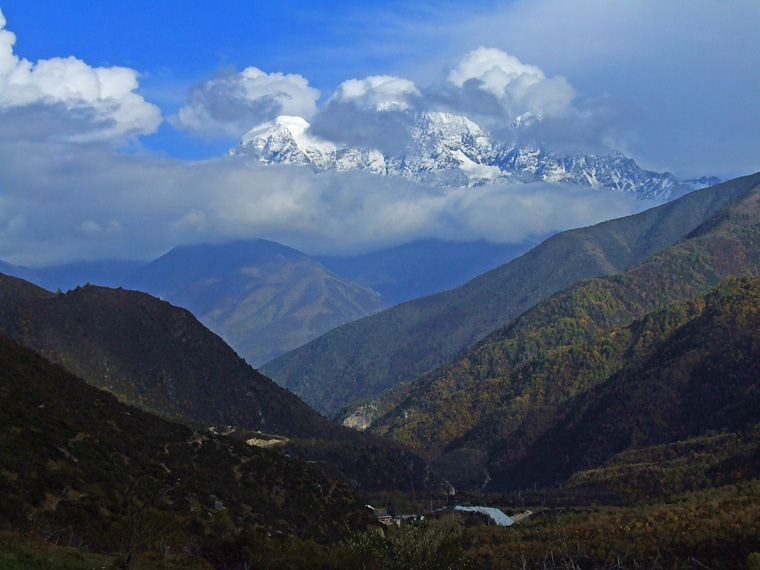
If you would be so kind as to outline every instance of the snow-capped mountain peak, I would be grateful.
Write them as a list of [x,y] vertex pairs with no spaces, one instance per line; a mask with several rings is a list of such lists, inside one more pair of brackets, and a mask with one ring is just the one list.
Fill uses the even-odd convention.
[[535,114],[531,112],[526,112],[514,119],[512,123],[512,129],[515,130],[523,129],[537,122],[541,122],[543,120],[543,116],[540,114]]
[[244,135],[238,146],[230,152],[234,154],[249,154],[257,157],[260,161],[268,164],[273,163],[311,165],[318,169],[328,169],[333,162],[338,146],[326,140],[312,136],[309,132],[309,123],[301,117],[293,116],[279,116],[275,120],[259,125]]
[[[266,164],[292,164],[309,166],[317,172],[332,170],[363,170],[380,175],[397,176],[420,183],[444,186],[467,187],[504,181],[517,182],[541,181],[589,186],[595,188],[629,192],[643,199],[666,200],[687,190],[671,174],[644,171],[633,160],[615,151],[606,155],[560,154],[533,144],[509,144],[493,140],[488,133],[467,117],[440,112],[410,113],[411,127],[407,145],[396,154],[386,154],[377,149],[338,144],[311,134],[309,124],[304,118],[283,116],[258,126],[248,132],[229,154],[250,156]],[[512,125],[513,132],[543,119],[538,115],[526,114]]]
[[704,188],[716,185],[725,181],[715,176],[701,176],[703,177],[692,179],[682,180],[682,184],[691,190],[695,190]]

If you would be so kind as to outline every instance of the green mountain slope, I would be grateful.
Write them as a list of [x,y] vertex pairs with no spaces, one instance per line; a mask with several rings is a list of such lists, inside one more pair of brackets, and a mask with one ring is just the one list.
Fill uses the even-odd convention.
[[[693,298],[709,290],[727,276],[760,273],[760,189],[756,189],[717,213],[683,241],[620,275],[582,281],[532,308],[511,324],[499,330],[443,368],[389,394],[383,407],[394,409],[373,425],[373,430],[408,443],[421,452],[437,458],[441,469],[457,468],[460,481],[484,483],[486,469],[495,480],[524,482],[524,478],[505,474],[534,453],[532,447],[568,413],[569,402],[605,383],[626,367],[643,366],[672,332],[700,314],[700,304],[678,306],[646,318],[647,314],[664,305]],[[605,426],[595,426],[588,434],[612,432]],[[519,471],[523,477],[536,471],[526,467]],[[567,460],[571,470],[584,465]],[[555,468],[545,476],[561,477]],[[645,372],[639,371],[632,376],[640,379]],[[554,460],[559,446],[551,447]],[[581,445],[567,440],[566,447]],[[646,389],[639,396],[652,397]],[[559,431],[570,433],[566,425]]]
[[262,371],[322,412],[331,412],[358,400],[374,398],[403,381],[410,381],[452,359],[462,350],[508,322],[541,300],[581,279],[613,274],[642,261],[674,243],[693,230],[714,212],[750,190],[760,182],[760,173],[692,193],[675,201],[637,215],[555,235],[518,259],[482,275],[459,288],[399,305],[372,316],[341,326],[306,345],[274,360],[263,367]]
[[169,422],[118,402],[114,397],[87,384],[6,337],[0,336],[0,488],[0,524],[5,529],[30,530],[59,543],[85,546],[93,551],[108,552],[162,551],[166,554],[196,550],[204,540],[241,528],[323,538],[344,531],[347,522],[360,525],[364,517],[361,503],[346,487],[328,479],[307,465],[226,437]]
[[214,245],[208,244],[176,248],[137,271],[125,284],[128,288],[145,291],[191,311],[202,323],[221,336],[250,364],[256,367],[319,336],[338,325],[378,312],[386,307],[377,293],[334,275],[313,259],[291,248],[265,240],[253,240]]
[[[727,281],[707,296],[657,311],[623,331],[638,335],[638,355],[631,355],[633,343],[629,341],[623,365],[603,382],[586,392],[578,394],[561,408],[550,429],[542,434],[519,461],[515,462],[511,451],[506,450],[516,442],[504,441],[490,447],[495,479],[502,485],[524,484],[528,478],[543,484],[551,484],[581,470],[599,466],[618,453],[679,441],[715,430],[743,431],[760,422],[760,280],[744,278]],[[747,433],[743,440],[725,442],[722,447],[742,451],[733,458],[734,469],[727,468],[728,462],[714,471],[729,473],[738,467],[746,475],[760,468],[757,434]],[[657,339],[648,346],[640,338],[646,335]]]

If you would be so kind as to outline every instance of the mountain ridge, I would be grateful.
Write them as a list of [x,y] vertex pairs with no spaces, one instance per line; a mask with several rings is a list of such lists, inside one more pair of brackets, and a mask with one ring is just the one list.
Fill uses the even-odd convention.
[[643,260],[674,243],[703,223],[708,216],[760,182],[760,173],[690,193],[679,199],[635,215],[552,236],[522,256],[473,280],[457,289],[411,301],[337,328],[301,347],[266,364],[261,370],[323,412],[331,413],[351,403],[374,398],[403,381],[410,381],[453,358],[458,352],[514,318],[534,304],[580,279],[615,273]]
[[[13,339],[40,352],[44,356],[94,385],[120,395],[126,402],[143,402],[143,407],[154,412],[214,424],[235,424],[248,429],[259,429],[306,437],[319,431],[320,417],[307,406],[251,368],[216,335],[207,330],[187,310],[178,308],[144,293],[93,286],[80,287],[64,294],[54,294],[21,280],[0,274],[0,329]],[[220,412],[230,406],[228,413]]]
[[333,143],[310,132],[310,124],[301,117],[281,116],[272,121],[258,125],[242,137],[238,145],[229,151],[229,155],[251,157],[265,164],[290,164],[307,166],[318,172],[331,170],[340,171],[359,169],[376,175],[395,176],[419,183],[441,186],[475,186],[500,182],[519,183],[539,181],[586,186],[630,193],[641,199],[665,201],[682,194],[700,181],[683,185],[671,173],[659,173],[643,170],[631,159],[618,152],[601,155],[563,154],[532,142],[517,142],[522,126],[513,125],[516,142],[498,142],[467,117],[439,112],[427,112],[410,115],[411,128],[406,146],[395,153],[375,149]]
[[256,240],[179,247],[139,269],[126,283],[127,288],[145,291],[188,309],[209,328],[221,336],[254,367],[303,344],[340,324],[375,313],[386,306],[375,292],[331,273],[317,261],[297,250],[271,241]]
[[[732,286],[738,299],[743,288],[756,294],[760,286],[757,279],[720,285],[722,279],[736,275],[760,273],[760,254],[755,245],[760,234],[760,185],[756,185],[752,191],[715,213],[680,242],[620,274],[580,281],[538,304],[443,367],[413,382],[395,395],[396,406],[372,426],[373,431],[402,440],[428,457],[437,456],[444,465],[462,464],[468,456],[476,473],[486,468],[494,481],[526,482],[528,474],[552,461],[549,450],[579,448],[580,437],[574,442],[560,434],[571,431],[572,421],[559,425],[572,413],[574,397],[586,422],[593,422],[594,414],[585,414],[584,406],[604,406],[590,395],[598,387],[615,381],[616,374],[628,374],[630,386],[649,374],[642,371],[659,348],[660,338],[676,333],[681,325],[701,316],[707,301],[690,301],[696,297],[729,299]],[[625,431],[598,426],[584,432],[589,449],[598,449],[591,439]],[[637,398],[659,402],[669,391],[668,385],[658,385],[659,392]],[[704,343],[703,350],[719,350],[720,337],[712,338]],[[683,354],[679,370],[688,377],[688,353]],[[656,422],[640,429],[656,434]],[[539,463],[535,446],[545,441]],[[746,360],[750,374],[756,365],[750,357]],[[661,356],[656,366],[667,366],[667,358]],[[631,422],[646,415],[630,413]],[[534,474],[535,481],[549,482]],[[651,445],[664,442],[650,439]],[[726,312],[737,310],[729,305]]]

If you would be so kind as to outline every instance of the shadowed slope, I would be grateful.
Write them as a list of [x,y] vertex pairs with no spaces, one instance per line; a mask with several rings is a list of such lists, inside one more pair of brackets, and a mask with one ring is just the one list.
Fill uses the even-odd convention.
[[91,386],[0,334],[0,487],[0,523],[3,527],[35,531],[55,542],[84,545],[95,551],[106,552],[150,550],[176,553],[192,549],[214,533],[242,527],[318,537],[342,532],[346,520],[360,525],[364,516],[362,504],[344,485],[331,481],[307,465],[208,431],[196,431],[118,402],[112,395]]
[[306,437],[327,433],[333,426],[297,398],[254,370],[235,354],[222,340],[199,323],[189,312],[140,292],[88,286],[57,295],[15,278],[0,275],[0,330],[94,385],[108,390],[123,400],[171,417],[186,418],[206,423],[229,424],[245,428]]

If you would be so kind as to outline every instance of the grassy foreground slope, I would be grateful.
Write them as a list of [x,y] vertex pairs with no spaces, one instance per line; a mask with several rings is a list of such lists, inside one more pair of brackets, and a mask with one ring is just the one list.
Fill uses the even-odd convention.
[[204,539],[236,528],[318,538],[341,532],[347,522],[362,525],[363,507],[358,498],[345,486],[328,479],[305,464],[207,431],[196,431],[118,402],[112,395],[91,386],[11,340],[0,336],[0,492],[0,526],[3,530],[32,531],[55,542],[78,545],[100,552],[121,552],[164,549],[173,552],[199,548]]

